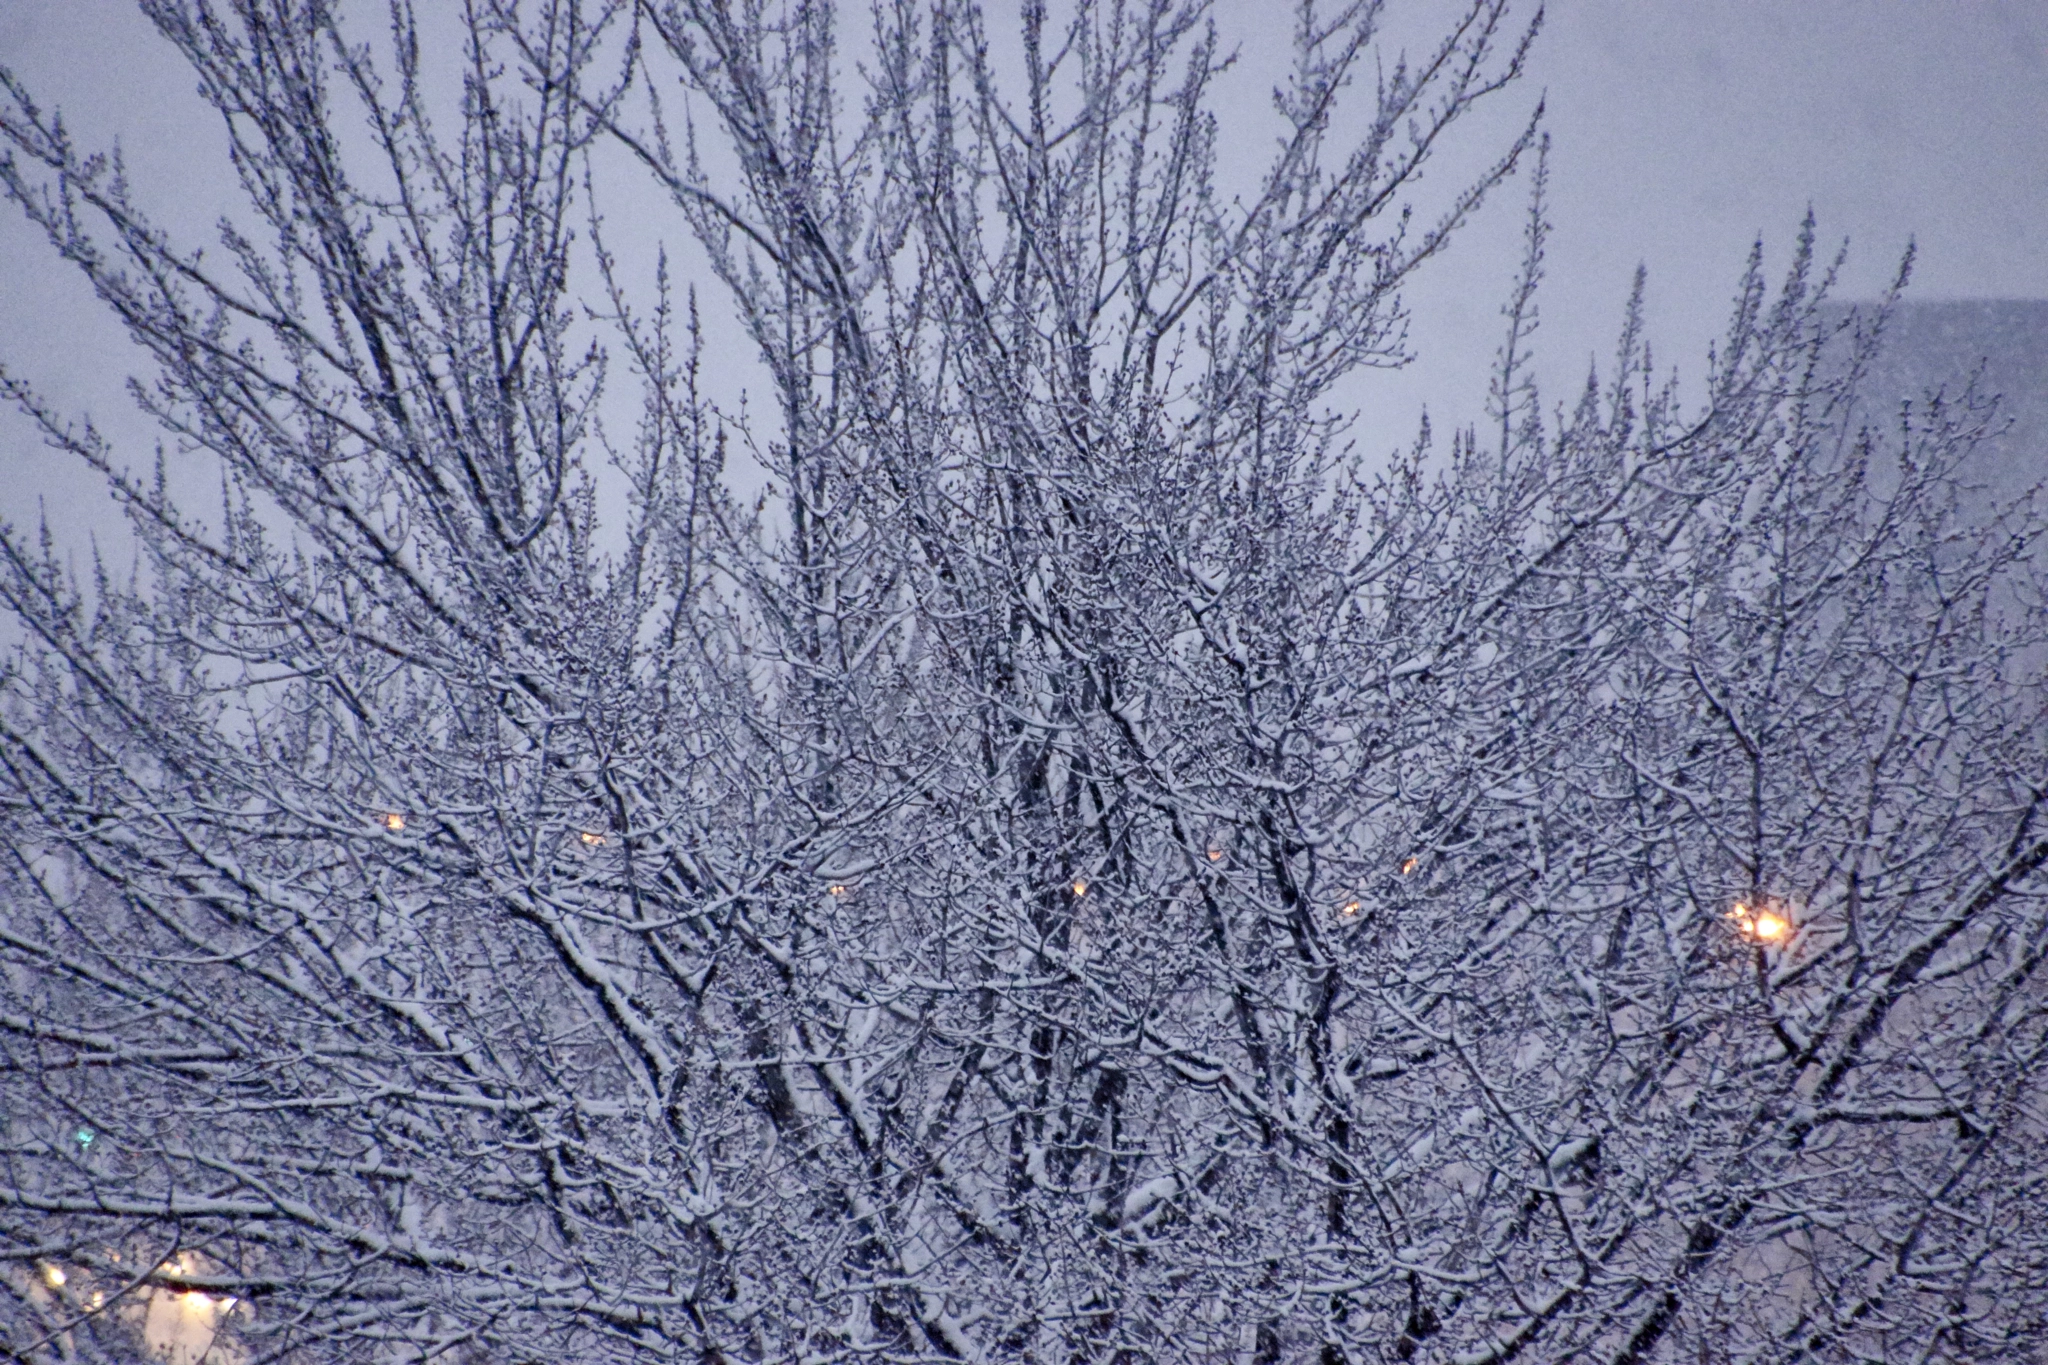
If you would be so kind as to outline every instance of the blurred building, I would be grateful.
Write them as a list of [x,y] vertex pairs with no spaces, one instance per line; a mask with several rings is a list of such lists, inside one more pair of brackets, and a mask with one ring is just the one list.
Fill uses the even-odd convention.
[[2006,502],[2048,482],[2048,300],[1903,301],[1886,324],[1882,348],[1863,386],[1858,422],[1896,431],[1900,402],[1921,403],[1928,394],[1939,390],[1954,399],[1974,377],[1978,394],[1998,397],[1990,435],[1976,450],[1967,471],[1972,482],[1983,484],[1986,501]]

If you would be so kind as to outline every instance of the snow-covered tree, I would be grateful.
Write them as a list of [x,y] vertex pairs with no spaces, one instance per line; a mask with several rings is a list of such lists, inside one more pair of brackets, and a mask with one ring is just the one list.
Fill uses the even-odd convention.
[[[1199,0],[1026,0],[1013,30],[970,3],[467,0],[459,48],[313,0],[142,0],[225,122],[247,203],[205,255],[156,230],[119,175],[7,78],[0,182],[149,354],[139,397],[182,460],[215,462],[224,496],[201,508],[9,379],[45,441],[98,469],[133,529],[138,563],[78,579],[48,535],[0,536],[11,652],[0,674],[0,1301],[17,1358],[129,1361],[147,1344],[138,1305],[184,1294],[237,1360],[1157,1361],[2023,1359],[2048,1346],[2042,1048],[2048,1047],[2048,741],[2038,520],[1959,512],[1957,464],[1992,414],[1973,393],[1912,405],[1880,433],[1841,420],[1883,319],[1828,309],[1809,224],[1782,289],[1752,260],[1698,402],[1656,378],[1632,307],[1613,371],[1570,409],[1545,407],[1528,367],[1544,231],[1534,123],[1432,217],[1411,211],[1423,162],[1519,69],[1531,35],[1502,0],[1470,0],[1417,56],[1380,51],[1381,4],[1301,5],[1271,161],[1244,186],[1219,181],[1213,84],[1227,63]],[[1399,289],[1521,162],[1540,188],[1484,425],[1384,460],[1343,414],[1344,382],[1404,357]],[[707,391],[696,308],[608,253],[598,191],[632,169],[756,348],[772,405]],[[638,390],[637,427],[606,431],[607,385]]]

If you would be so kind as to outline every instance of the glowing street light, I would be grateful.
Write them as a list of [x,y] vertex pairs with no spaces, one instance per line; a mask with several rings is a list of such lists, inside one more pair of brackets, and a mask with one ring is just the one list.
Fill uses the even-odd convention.
[[44,1277],[48,1285],[53,1288],[61,1288],[67,1281],[67,1274],[60,1266],[53,1264],[45,1265]]
[[1083,879],[1077,878],[1072,884],[1072,892],[1076,898],[1084,897],[1087,893],[1089,884]]
[[587,830],[581,832],[579,836],[582,843],[588,847],[603,847],[607,842],[606,836],[601,833]]
[[841,883],[832,883],[827,888],[827,893],[835,898],[847,896],[851,889],[845,884]]
[[1788,937],[1793,927],[1789,918],[1769,908],[1755,907],[1738,901],[1730,908],[1729,917],[1740,934],[1760,942],[1777,943]]
[[1342,918],[1355,918],[1362,912],[1362,902],[1355,899],[1347,902],[1340,907],[1339,913]]
[[384,828],[392,832],[402,832],[406,827],[406,820],[403,814],[398,812],[385,812],[380,817],[379,821]]
[[1415,856],[1409,856],[1400,864],[1400,875],[1407,876],[1416,871],[1419,866],[1419,858]]

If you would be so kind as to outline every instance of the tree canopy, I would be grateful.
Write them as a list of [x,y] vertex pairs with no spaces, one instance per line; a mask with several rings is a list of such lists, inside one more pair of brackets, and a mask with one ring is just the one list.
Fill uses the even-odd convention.
[[[1963,500],[1959,464],[1996,414],[1976,392],[1930,395],[1875,430],[1844,420],[1886,315],[1832,308],[1810,221],[1781,284],[1752,257],[1698,397],[1658,377],[1632,305],[1610,371],[1562,406],[1536,391],[1529,360],[1546,228],[1538,121],[1429,213],[1414,208],[1423,165],[1518,74],[1536,25],[1500,0],[1443,5],[1441,34],[1405,55],[1385,47],[1377,0],[1298,6],[1271,158],[1242,185],[1217,170],[1219,43],[1201,0],[1024,0],[1013,27],[967,0],[465,0],[459,46],[423,42],[409,5],[355,15],[326,0],[140,0],[226,126],[244,202],[204,253],[155,228],[120,173],[5,77],[0,182],[147,356],[137,395],[180,459],[218,464],[219,504],[197,507],[10,376],[7,391],[49,444],[98,470],[136,538],[138,568],[77,577],[47,534],[0,532],[0,1295],[6,1352],[26,1361],[133,1361],[174,1299],[229,1360],[1243,1362],[2027,1359],[2048,1345],[2042,1057],[2048,1042],[2048,733],[2039,509]],[[1518,170],[1537,191],[1482,420],[1382,459],[1338,405],[1357,374],[1404,358],[1401,287]],[[701,279],[641,278],[608,250],[596,185],[629,171]],[[734,310],[773,402],[707,390],[698,309]]]

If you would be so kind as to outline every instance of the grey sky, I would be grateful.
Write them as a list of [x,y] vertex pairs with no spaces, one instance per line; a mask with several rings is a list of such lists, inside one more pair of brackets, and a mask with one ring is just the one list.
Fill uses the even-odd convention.
[[[1662,361],[1696,377],[1707,341],[1722,328],[1746,250],[1760,232],[1772,262],[1784,262],[1800,216],[1812,204],[1824,246],[1852,239],[1844,294],[1867,297],[1885,286],[1909,238],[1919,243],[1912,298],[2048,297],[2048,4],[2023,0],[1559,0],[1535,61],[1530,83],[1547,90],[1552,138],[1553,232],[1539,343],[1553,384],[1596,352],[1604,364],[1635,264],[1648,265],[1650,322]],[[1437,350],[1459,356],[1497,345],[1497,298],[1512,259],[1516,196],[1510,193],[1466,243],[1478,276],[1454,263],[1414,296],[1422,346],[1441,328]]]
[[[1808,203],[1818,212],[1823,242],[1854,241],[1844,293],[1863,296],[1882,286],[1910,235],[1921,244],[1914,297],[2048,297],[2048,4],[2026,0],[1555,0],[1526,85],[1497,110],[1492,147],[1541,92],[1549,98],[1554,226],[1538,343],[1553,402],[1571,392],[1592,354],[1605,361],[1635,263],[1650,266],[1650,320],[1660,359],[1697,378],[1707,340],[1720,328],[1748,245],[1760,231],[1778,264]],[[66,114],[82,143],[101,146],[120,135],[139,191],[165,225],[201,241],[231,192],[214,125],[190,93],[191,80],[129,5],[117,0],[0,0],[0,59]],[[1499,343],[1498,307],[1512,271],[1526,189],[1510,185],[1411,295],[1420,365],[1369,385],[1369,444],[1401,444],[1425,401],[1440,421],[1477,418],[1487,358]],[[117,387],[133,362],[119,333],[10,212],[0,216],[0,357],[68,411],[88,410],[139,455],[152,439]],[[40,495],[68,522],[98,502],[92,482],[58,468],[20,421],[0,422],[0,516],[30,517]],[[1246,47],[1242,97],[1260,108],[1259,61],[1286,32],[1282,6],[1218,0],[1226,33]],[[1407,14],[1426,25],[1445,0],[1409,0]],[[1440,189],[1460,164],[1451,157],[1432,182]]]

